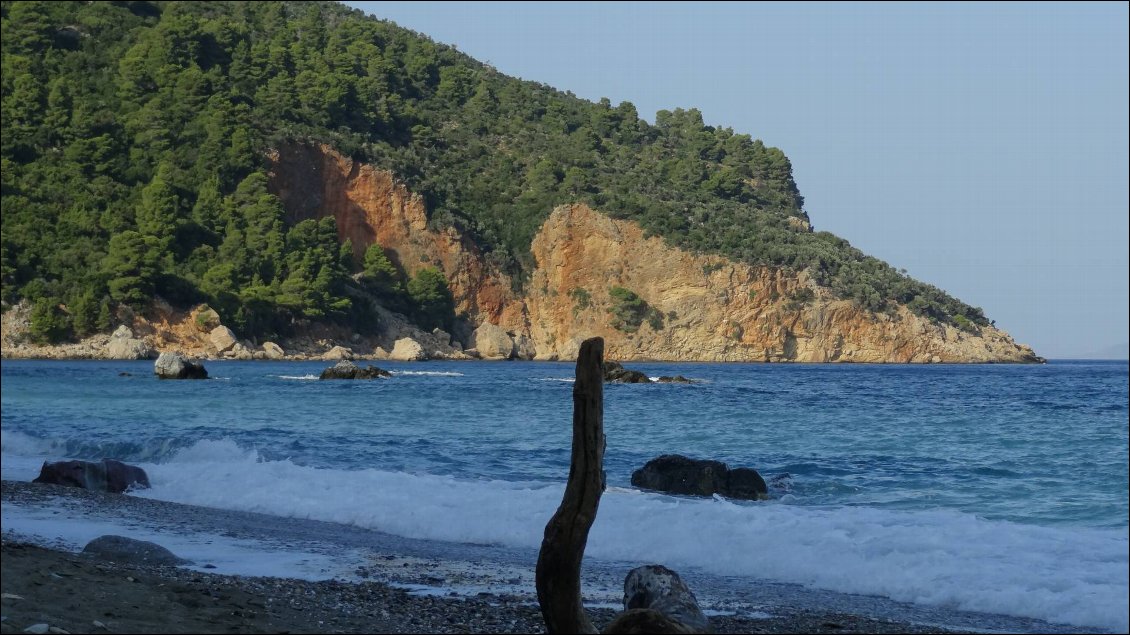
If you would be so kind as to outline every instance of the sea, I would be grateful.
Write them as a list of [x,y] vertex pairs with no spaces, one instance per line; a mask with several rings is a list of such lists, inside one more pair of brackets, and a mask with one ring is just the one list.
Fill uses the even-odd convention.
[[[651,376],[684,374],[693,384],[605,385],[606,489],[585,551],[586,596],[594,605],[617,605],[623,576],[634,565],[660,562],[683,574],[710,614],[772,615],[796,608],[831,607],[880,617],[992,632],[1124,632],[1128,631],[1128,365],[1127,361],[1054,361],[1041,365],[923,365],[628,363]],[[544,362],[379,362],[393,377],[367,381],[319,381],[325,362],[209,361],[207,381],[159,381],[150,361],[2,361],[2,477],[30,481],[45,460],[116,458],[146,469],[153,487],[129,495],[260,518],[240,531],[175,519],[151,520],[4,504],[4,533],[76,549],[103,532],[155,540],[219,572],[311,578],[382,579],[421,593],[533,592],[533,566],[546,523],[561,500],[570,457],[573,364]],[[760,502],[667,495],[633,488],[631,472],[663,454],[679,454],[757,469],[769,484],[770,500]]]

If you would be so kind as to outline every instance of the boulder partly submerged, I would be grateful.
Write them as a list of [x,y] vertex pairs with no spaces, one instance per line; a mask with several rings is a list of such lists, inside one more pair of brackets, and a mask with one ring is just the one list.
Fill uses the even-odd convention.
[[155,362],[154,372],[161,379],[208,379],[208,373],[201,363],[191,360],[177,353],[163,352]]
[[751,468],[739,468],[731,469],[724,463],[718,461],[693,459],[680,455],[664,455],[649,461],[641,468],[633,472],[630,482],[633,486],[666,493],[701,496],[712,496],[716,494],[730,498],[749,500],[763,500],[768,498],[767,484],[757,471]]
[[650,378],[644,373],[637,371],[624,368],[620,363],[613,361],[605,361],[603,374],[605,383],[651,383]]
[[681,375],[676,375],[674,376],[661,376],[656,379],[656,383],[685,383],[687,384],[694,383],[694,381]]
[[618,362],[612,361],[604,361],[604,381],[607,383],[683,383],[687,384],[694,383],[694,380],[689,379],[681,375],[669,376],[662,376],[652,380],[649,376],[642,372],[625,368]]
[[325,369],[318,378],[322,380],[345,379],[366,379],[387,378],[391,377],[391,372],[371,365],[361,368],[349,360],[344,360],[331,367]]
[[150,483],[146,473],[142,468],[111,459],[104,459],[100,462],[92,462],[76,460],[49,463],[44,462],[39,476],[31,482],[36,483],[52,484],[75,487],[96,491],[120,493],[131,487],[150,488]]

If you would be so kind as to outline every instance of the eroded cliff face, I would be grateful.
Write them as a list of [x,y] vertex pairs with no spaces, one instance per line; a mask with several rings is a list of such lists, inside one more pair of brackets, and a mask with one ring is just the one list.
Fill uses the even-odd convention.
[[426,266],[436,267],[445,274],[456,302],[456,313],[466,311],[475,322],[521,325],[524,321],[522,303],[512,290],[509,277],[487,263],[479,249],[468,239],[451,228],[436,232],[428,229],[424,200],[418,195],[410,192],[388,172],[355,161],[338,153],[328,146],[294,145],[281,146],[268,155],[272,165],[269,188],[283,202],[289,223],[332,215],[335,219],[340,239],[351,241],[358,262],[371,244],[379,244],[394,263],[413,276]]
[[[660,237],[646,238],[635,223],[614,220],[580,204],[555,209],[535,239],[532,248],[537,264],[526,300],[532,335],[541,356],[573,357],[579,341],[597,334],[605,338],[608,358],[721,361],[886,362],[941,362],[1036,361],[1030,348],[1018,345],[1004,332],[988,326],[974,333],[932,323],[901,306],[891,315],[866,312],[851,302],[832,298],[830,292],[811,283],[806,275],[735,263],[717,256],[700,256],[666,245]],[[646,319],[633,334],[610,327],[609,312],[617,302],[608,293],[614,285],[629,289],[648,303],[663,320],[653,326]],[[815,299],[800,301],[802,289],[810,289]]]
[[[357,255],[376,242],[410,274],[427,265],[439,267],[447,277],[459,311],[466,311],[475,325],[490,322],[517,336],[530,337],[539,359],[573,359],[583,338],[602,335],[609,359],[628,360],[862,362],[1022,362],[1038,360],[1030,348],[1014,343],[1007,333],[988,326],[970,332],[932,323],[901,306],[889,314],[875,314],[831,297],[829,290],[813,285],[806,275],[735,263],[718,256],[697,255],[666,245],[660,237],[646,238],[635,223],[614,220],[580,204],[555,209],[531,244],[537,265],[522,296],[512,291],[511,279],[489,264],[475,244],[452,229],[429,230],[423,200],[396,181],[390,173],[350,160],[328,148],[296,145],[281,148],[272,155],[271,190],[281,198],[291,222],[334,215],[342,239],[350,239]],[[615,328],[610,311],[617,305],[609,289],[625,287],[648,303],[652,316],[631,333]]]

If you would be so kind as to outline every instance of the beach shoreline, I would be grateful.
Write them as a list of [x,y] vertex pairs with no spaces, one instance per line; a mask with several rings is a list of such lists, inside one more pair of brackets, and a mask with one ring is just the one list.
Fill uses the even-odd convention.
[[[75,552],[75,546],[12,532],[5,521],[2,549],[3,633],[18,632],[38,623],[72,632],[277,632],[500,633],[545,632],[540,610],[529,595],[483,592],[471,596],[415,589],[375,580],[311,579],[214,573],[186,567],[157,566],[102,560]],[[798,607],[756,615],[711,615],[712,628],[718,633],[928,633],[951,632],[939,627],[837,612]],[[3,480],[1,489],[5,519],[17,509],[48,508],[65,513],[192,514],[194,507],[126,495],[106,494],[64,487]],[[588,608],[593,623],[599,628],[610,622],[619,610],[606,605]]]

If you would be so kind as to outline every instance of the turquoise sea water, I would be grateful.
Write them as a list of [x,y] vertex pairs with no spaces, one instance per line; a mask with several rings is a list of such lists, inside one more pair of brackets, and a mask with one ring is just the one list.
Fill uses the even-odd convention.
[[[1055,362],[1044,365],[850,365],[628,364],[653,376],[682,374],[698,381],[691,385],[607,385],[605,393],[608,486],[587,552],[596,559],[654,560],[722,575],[774,580],[826,589],[1115,630],[1127,629],[1128,441],[1128,366],[1126,362]],[[570,436],[572,363],[381,362],[395,377],[371,382],[322,382],[315,379],[326,362],[208,362],[212,381],[160,382],[152,376],[152,362],[4,362],[1,368],[4,478],[31,478],[43,459],[114,457],[148,469],[155,486],[144,496],[202,505],[324,520],[434,540],[535,548],[567,476]],[[757,468],[771,484],[772,501],[761,503],[693,499],[638,492],[630,487],[631,471],[667,452]],[[646,540],[639,539],[639,523],[659,528]]]

